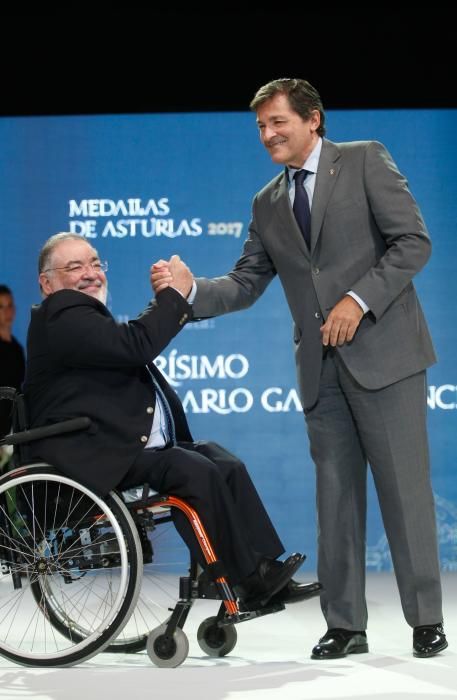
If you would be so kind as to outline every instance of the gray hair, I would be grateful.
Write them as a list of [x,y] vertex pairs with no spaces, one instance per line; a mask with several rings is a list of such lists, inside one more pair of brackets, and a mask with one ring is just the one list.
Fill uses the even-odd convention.
[[85,240],[81,235],[68,232],[60,232],[51,236],[43,245],[39,254],[38,263],[38,270],[39,274],[45,271],[51,263],[51,259],[55,248],[63,241],[68,240]]

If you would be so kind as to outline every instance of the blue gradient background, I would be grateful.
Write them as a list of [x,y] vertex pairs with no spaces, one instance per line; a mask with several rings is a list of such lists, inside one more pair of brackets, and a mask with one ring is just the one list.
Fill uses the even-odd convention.
[[[18,308],[14,333],[24,344],[31,304],[39,302],[36,266],[39,249],[48,235],[69,229],[69,200],[141,198],[142,202],[167,196],[171,211],[166,217],[175,221],[201,219],[202,235],[101,237],[107,218],[97,219],[97,237],[88,239],[109,262],[109,303],[114,315],[121,319],[137,316],[151,297],[148,272],[151,262],[178,253],[197,275],[214,276],[228,271],[239,255],[250,218],[250,203],[256,191],[279,172],[258,140],[254,117],[249,113],[190,113],[186,114],[0,118],[0,203],[1,221],[0,282],[12,286]],[[174,340],[164,354],[207,356],[212,363],[218,355],[242,354],[249,361],[249,371],[243,378],[207,378],[182,381],[176,388],[182,399],[189,390],[198,398],[202,389],[225,390],[227,394],[241,387],[253,394],[253,409],[244,413],[187,413],[195,438],[217,440],[244,459],[288,550],[307,551],[309,569],[315,569],[316,533],[314,469],[309,457],[303,417],[299,411],[269,412],[261,407],[260,396],[267,387],[280,387],[286,395],[295,386],[290,315],[280,286],[275,280],[255,306],[244,312],[189,326]],[[457,110],[368,110],[327,112],[328,137],[334,141],[374,139],[384,142],[407,179],[424,215],[434,245],[431,261],[415,280],[429,323],[440,360],[428,374],[431,395],[429,419],[433,485],[437,501],[442,568],[457,569],[457,481],[455,477],[457,382],[455,353],[457,284],[456,265],[457,180],[455,162],[457,151]],[[373,487],[369,482],[368,567],[374,569],[392,568]],[[243,231],[239,239],[232,235],[208,235],[208,223],[243,222]],[[435,404],[433,387],[443,387],[441,405]]]

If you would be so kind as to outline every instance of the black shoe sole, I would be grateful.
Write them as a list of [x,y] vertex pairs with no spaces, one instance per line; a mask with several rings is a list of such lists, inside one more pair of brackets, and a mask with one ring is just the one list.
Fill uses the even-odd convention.
[[299,594],[295,597],[288,598],[287,595],[281,596],[281,591],[270,599],[287,605],[298,603],[321,595],[323,588],[321,587],[312,590],[308,592],[304,592]]
[[287,580],[279,583],[265,595],[259,597],[259,600],[261,607],[265,606],[287,583],[293,576],[305,560],[306,556],[297,554],[296,555],[292,555],[285,561],[289,563],[287,567],[288,572],[288,576]]
[[448,642],[446,641],[445,643],[435,650],[428,652],[420,652],[413,650],[413,656],[417,658],[428,658],[436,655],[445,650],[448,646]]
[[[328,650],[326,654],[326,648],[321,649],[322,653],[312,651],[311,658],[315,660],[322,660],[343,658],[350,654],[360,654],[369,652],[368,642],[366,636],[357,633],[348,639],[345,645],[340,647],[341,651],[332,651]],[[326,640],[321,640],[319,643]]]
[[283,580],[279,578],[276,586],[274,586],[267,592],[254,596],[245,599],[244,602],[251,610],[253,609],[265,607],[274,596],[287,584],[304,561],[306,557],[304,555],[296,554],[288,557],[285,563],[287,563],[287,569],[286,574]]
[[343,658],[351,654],[355,654],[368,653],[369,649],[368,644],[363,645],[359,645],[352,648],[345,652],[332,654],[320,655],[311,654],[311,659],[316,660],[327,660]]

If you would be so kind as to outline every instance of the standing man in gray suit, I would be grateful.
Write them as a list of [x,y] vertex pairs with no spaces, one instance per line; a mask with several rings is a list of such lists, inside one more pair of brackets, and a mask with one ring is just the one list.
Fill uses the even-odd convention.
[[[260,87],[249,107],[256,113],[260,138],[274,162],[286,167],[255,196],[249,234],[239,261],[228,275],[212,279],[197,278],[193,309],[195,317],[208,317],[245,308],[254,303],[277,273],[282,282],[294,322],[295,357],[300,391],[317,478],[318,536],[318,576],[324,588],[320,603],[329,629],[312,650],[313,659],[331,659],[368,651],[365,588],[366,508],[367,462],[371,467],[393,560],[404,616],[413,630],[413,654],[422,657],[432,656],[448,647],[442,624],[442,603],[434,505],[430,480],[426,426],[426,368],[435,362],[434,350],[412,280],[430,256],[430,241],[422,216],[404,178],[383,145],[372,141],[335,144],[325,138],[325,116],[319,93],[304,79],[279,79]],[[156,291],[172,281],[166,262],[160,260],[153,275]]]

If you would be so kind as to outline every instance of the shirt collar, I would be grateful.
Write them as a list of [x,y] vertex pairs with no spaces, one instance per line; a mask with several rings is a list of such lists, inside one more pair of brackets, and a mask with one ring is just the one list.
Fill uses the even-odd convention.
[[288,177],[289,183],[291,183],[293,179],[295,174],[298,170],[305,169],[313,174],[317,174],[318,164],[322,147],[322,139],[323,138],[319,137],[318,141],[310,154],[301,167],[302,168],[294,168],[286,166],[287,175]]

